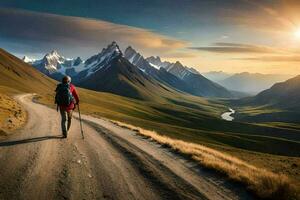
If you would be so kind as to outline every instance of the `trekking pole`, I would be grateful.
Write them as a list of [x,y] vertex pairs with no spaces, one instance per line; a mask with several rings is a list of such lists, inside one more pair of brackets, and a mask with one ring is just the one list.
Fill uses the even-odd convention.
[[81,113],[80,112],[79,104],[78,103],[78,108],[79,118],[81,131],[82,139],[84,139],[84,137],[82,125]]

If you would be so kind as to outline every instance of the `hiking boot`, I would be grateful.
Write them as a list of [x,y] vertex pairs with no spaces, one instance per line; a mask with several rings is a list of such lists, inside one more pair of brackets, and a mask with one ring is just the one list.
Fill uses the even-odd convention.
[[67,138],[67,131],[63,131],[63,138]]

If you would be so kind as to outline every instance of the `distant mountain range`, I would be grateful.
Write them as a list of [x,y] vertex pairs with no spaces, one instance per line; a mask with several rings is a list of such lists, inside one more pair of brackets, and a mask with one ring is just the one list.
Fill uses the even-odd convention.
[[[242,110],[246,109],[245,113],[242,111],[241,113],[237,113],[238,120],[246,121],[263,122],[300,122],[300,75],[297,76],[286,81],[275,84],[270,88],[261,92],[253,97],[249,97],[238,100],[232,100],[232,106],[240,107]],[[251,113],[249,114],[247,110]]]
[[57,50],[46,54],[41,60],[33,60],[27,57],[22,58],[24,62],[27,62],[46,75],[57,80],[61,80],[64,75],[68,75],[72,77],[74,83],[82,87],[99,91],[109,92],[129,97],[140,99],[145,99],[156,94],[166,93],[182,92],[199,96],[211,97],[228,98],[233,97],[232,93],[223,87],[207,79],[194,69],[184,66],[179,62],[172,63],[168,62],[161,62],[160,57],[150,57],[146,59],[131,47],[126,48],[124,56],[116,42],[112,42],[98,54],[92,56],[85,61],[78,57],[74,59],[68,59],[58,54]]
[[295,77],[287,80],[287,81],[274,84],[271,88],[268,89],[263,91],[254,97],[250,98],[247,99],[247,103],[257,105],[270,105],[272,106],[290,110],[297,111],[296,110],[300,112],[300,75],[299,75]]
[[150,57],[146,59],[133,49],[129,46],[125,51],[125,56],[131,63],[135,65],[148,75],[154,78],[159,81],[161,81],[176,89],[198,96],[215,97],[231,97],[234,95],[223,87],[207,79],[194,69],[184,66],[178,61],[174,63],[168,62],[162,62],[160,57]]
[[218,83],[219,82],[225,80],[227,78],[228,78],[234,74],[227,73],[222,71],[209,71],[211,72],[206,72],[202,73],[202,75],[211,80]]
[[262,91],[267,89],[271,87],[275,83],[284,81],[290,78],[292,78],[292,75],[269,74],[251,73],[245,72],[241,73],[231,74],[220,71],[217,72],[213,71],[214,72],[209,72],[202,74],[205,76],[209,79],[216,82],[229,90],[247,93],[250,95],[255,95]]
[[73,75],[74,75],[83,70],[83,62],[79,56],[75,59],[68,59],[60,55],[59,55],[57,51],[54,50],[46,54],[42,59],[38,60],[31,59],[26,56],[24,56],[22,60],[27,63],[32,65],[37,69],[48,76],[57,80],[62,78],[64,74]]

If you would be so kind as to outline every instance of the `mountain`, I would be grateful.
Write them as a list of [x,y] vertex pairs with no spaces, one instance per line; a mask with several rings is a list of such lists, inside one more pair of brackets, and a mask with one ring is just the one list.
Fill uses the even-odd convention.
[[257,105],[270,105],[272,106],[300,112],[300,75],[299,75],[295,77],[287,80],[287,81],[274,84],[271,88],[268,89],[263,91],[254,97],[249,99],[248,100],[249,103]]
[[55,88],[55,81],[54,81],[41,73],[28,64],[24,63],[18,58],[8,53],[2,49],[0,49],[0,89],[5,91],[7,93],[25,93],[23,92],[33,93],[33,92],[42,94],[49,93],[53,92],[53,88]]
[[25,56],[21,59],[26,63],[32,63],[36,60],[30,58],[26,56]]
[[238,111],[235,117],[238,121],[257,122],[285,122],[300,123],[300,75],[299,75],[284,82],[280,82],[275,84],[270,88],[261,92],[253,97],[244,98],[239,100],[234,100],[231,102],[233,107],[237,107]]
[[162,62],[160,58],[161,57],[155,56],[157,57],[152,56],[145,59],[152,65],[152,66],[156,68],[162,68],[160,67],[165,68],[168,66],[172,64],[171,63],[166,61]]
[[54,50],[49,53],[46,54],[43,58],[39,60],[35,60],[31,59],[26,56],[23,57],[23,61],[30,64],[43,73],[50,77],[60,81],[62,77],[66,74],[72,76],[76,75],[76,74],[84,69],[84,67],[83,69],[84,64],[80,57],[79,57],[72,59],[68,59],[62,56],[55,50]]
[[212,71],[208,72],[202,73],[202,75],[210,80],[211,80],[218,83],[219,82],[224,80],[225,79],[230,77],[231,75],[232,77],[232,74],[226,73],[222,71]]
[[86,60],[87,69],[79,73],[78,85],[85,88],[94,90],[99,91],[108,92],[116,94],[127,97],[143,100],[149,100],[155,98],[160,98],[169,94],[172,95],[175,91],[167,87],[154,79],[141,70],[136,66],[129,62],[123,55],[117,44],[114,42],[106,48],[102,50],[102,52]]
[[129,46],[125,51],[124,56],[129,62],[136,66],[141,70],[148,76],[164,84],[173,88],[173,89],[189,93],[191,93],[191,89],[189,87],[185,82],[174,75],[170,73],[165,69],[149,63],[144,57],[131,47]]
[[[168,81],[172,85],[174,85],[177,78],[171,74],[167,73],[164,69],[157,73],[150,65],[146,71],[137,67],[124,58],[122,53],[117,43],[113,42],[105,48],[99,53],[90,57],[86,61],[82,61],[80,57],[73,59],[67,59],[59,54],[56,50],[46,54],[41,60],[32,60],[26,57],[23,58],[24,61],[27,61],[38,70],[44,74],[59,81],[64,75],[68,75],[72,77],[72,82],[81,87],[98,91],[108,92],[132,98],[145,100],[147,99],[160,98],[167,93],[175,93],[175,90],[167,86]],[[178,87],[182,88],[184,84],[179,79]],[[152,75],[148,76],[147,72]],[[165,72],[169,75],[164,75]],[[157,78],[156,81],[153,77]]]
[[244,72],[242,73],[235,74],[221,81],[218,81],[218,83],[230,90],[231,90],[248,93],[252,94],[256,94],[262,91],[271,87],[274,83],[284,81],[292,77],[288,75],[278,75],[266,74],[252,73]]
[[[139,77],[142,73],[143,78],[137,78],[142,82],[146,82],[143,80],[145,78],[151,82],[155,82],[155,85],[179,92],[185,92],[196,96],[217,97],[231,97],[232,95],[229,91],[217,84],[212,82],[204,77],[194,69],[183,66],[180,62],[173,63],[167,62],[161,62],[160,57],[150,57],[146,59],[131,47],[126,48],[124,56],[116,42],[112,42],[108,47],[103,49],[100,53],[92,56],[85,61],[82,61],[80,57],[72,59],[67,59],[60,55],[56,50],[46,54],[41,60],[32,60],[28,57],[24,57],[23,60],[29,63],[41,72],[54,79],[60,81],[64,75],[68,75],[72,77],[74,83],[80,86],[99,91],[105,91],[136,98],[141,98],[141,96],[136,94],[142,92],[129,92],[121,91],[121,88],[112,89],[108,81],[114,82],[115,78],[111,80],[105,77],[117,77],[108,73],[121,72],[125,71],[113,70],[106,70],[109,66],[114,68],[113,64],[126,65],[129,70],[129,68],[133,68],[127,66],[130,63],[136,67],[139,71]],[[121,64],[113,60],[117,57],[122,61]],[[125,85],[122,79],[124,87],[128,88],[134,82]],[[105,71],[106,75],[102,75]],[[128,74],[126,76],[129,81]],[[106,83],[102,81],[106,79]],[[136,70],[130,70],[136,72]],[[97,81],[95,77],[98,77]]]
[[153,57],[149,57],[146,59],[150,64],[152,66],[159,69],[162,68],[166,69],[169,72],[181,79],[183,79],[186,74],[193,73],[198,74],[200,73],[196,70],[192,68],[187,68],[189,67],[184,66],[178,61],[174,63],[168,62],[166,61],[162,62],[159,56],[155,57],[151,56]]
[[178,78],[180,79],[188,85],[190,93],[197,96],[214,97],[228,98],[233,97],[233,94],[225,88],[218,84],[211,81],[203,76],[198,72],[195,69],[184,66],[178,61],[174,63],[166,62],[162,62],[160,58],[158,57],[150,57],[146,59],[151,65],[156,67],[157,68],[162,68],[166,69],[166,71],[174,75]]

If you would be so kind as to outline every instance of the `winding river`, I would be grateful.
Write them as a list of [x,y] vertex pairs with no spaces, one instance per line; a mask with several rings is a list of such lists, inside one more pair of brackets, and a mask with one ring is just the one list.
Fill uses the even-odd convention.
[[230,116],[235,113],[235,110],[234,110],[230,108],[229,107],[229,112],[226,112],[221,115],[221,118],[224,120],[229,121],[233,121],[234,119],[234,117]]

